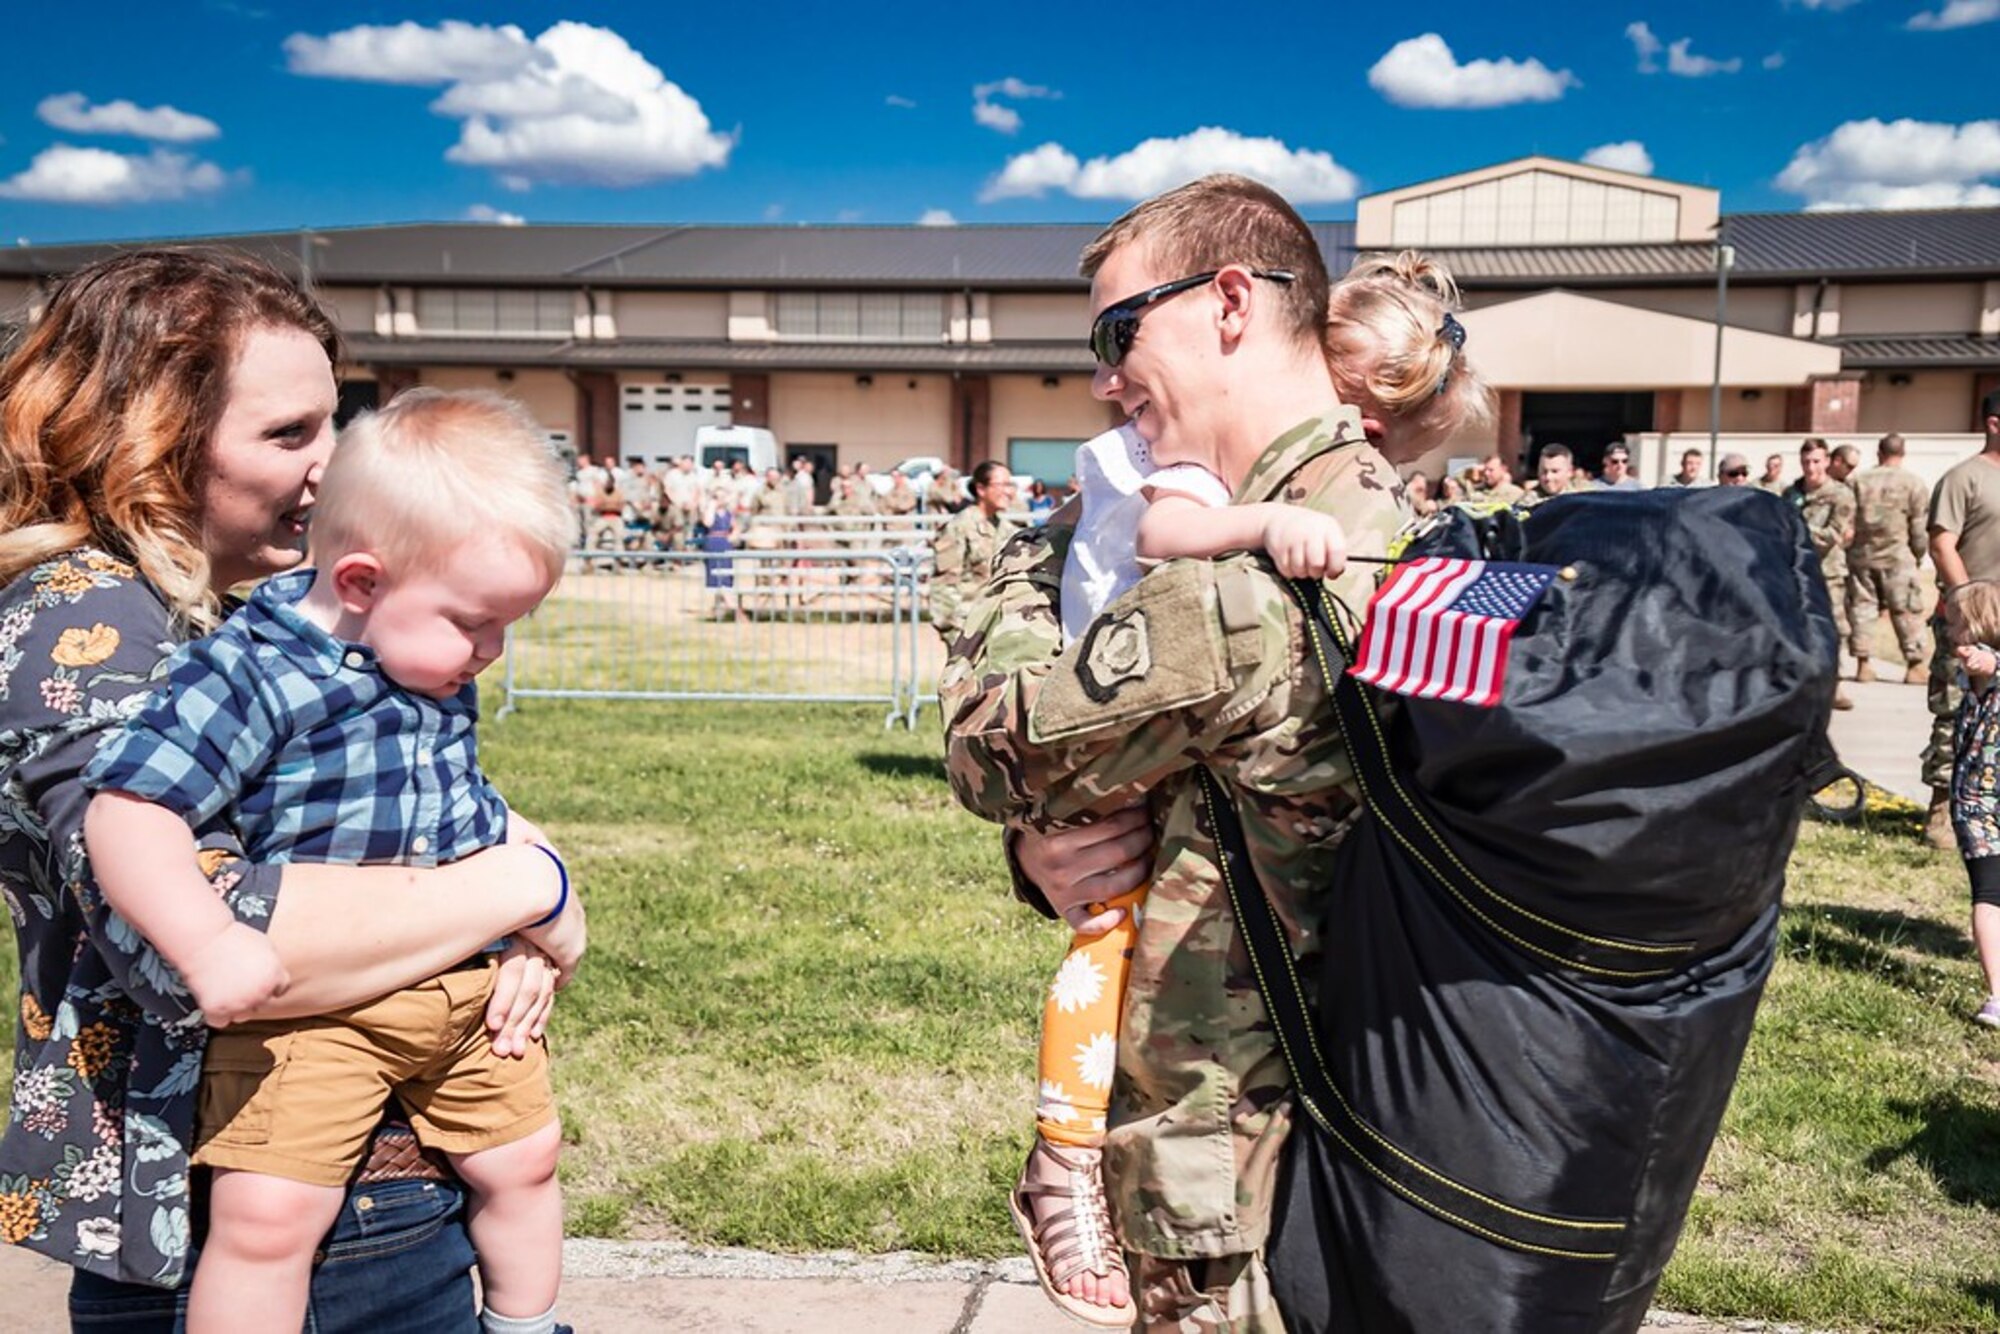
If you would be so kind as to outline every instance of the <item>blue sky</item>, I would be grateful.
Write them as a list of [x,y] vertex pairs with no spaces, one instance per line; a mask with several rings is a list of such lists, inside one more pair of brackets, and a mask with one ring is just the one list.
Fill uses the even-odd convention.
[[1721,188],[1725,210],[2000,203],[2000,0],[1780,0],[1628,5],[1445,3],[1421,6],[1016,3],[991,9],[928,3],[676,3],[443,7],[413,2],[308,7],[268,0],[16,5],[0,62],[0,240],[54,241],[510,215],[532,221],[853,222],[1098,220],[1199,171],[1232,166],[1273,181],[1314,218],[1351,217],[1353,196],[1530,153],[1585,157]]

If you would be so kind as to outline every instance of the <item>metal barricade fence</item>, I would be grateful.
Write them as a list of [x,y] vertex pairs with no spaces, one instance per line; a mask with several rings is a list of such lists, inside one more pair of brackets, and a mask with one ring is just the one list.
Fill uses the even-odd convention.
[[920,583],[929,552],[900,546],[884,550],[736,548],[724,553],[578,551],[559,587],[532,616],[514,625],[508,637],[499,717],[523,699],[750,700],[883,703],[886,723],[914,727],[923,699],[933,690],[942,651],[921,619]]

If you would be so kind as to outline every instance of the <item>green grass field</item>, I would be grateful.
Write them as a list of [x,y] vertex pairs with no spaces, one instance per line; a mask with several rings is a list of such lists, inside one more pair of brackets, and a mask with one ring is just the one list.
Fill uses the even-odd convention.
[[[1065,943],[1061,931],[1011,900],[993,829],[959,812],[943,783],[933,711],[917,734],[881,731],[879,709],[762,705],[616,705],[534,701],[484,732],[484,757],[506,794],[564,844],[590,902],[593,948],[578,984],[561,999],[555,1030],[558,1090],[571,1143],[564,1164],[572,1232],[791,1249],[914,1249],[963,1257],[1011,1254],[1017,1246],[1002,1204],[1028,1133],[1037,998]],[[1826,1330],[2000,1331],[2000,1037],[1965,1021],[1981,992],[1964,929],[1965,893],[1957,859],[1923,849],[1912,814],[1886,811],[1860,829],[1808,826],[1795,859],[1781,955],[1732,1108],[1659,1302],[1694,1314],[1791,1320]]]

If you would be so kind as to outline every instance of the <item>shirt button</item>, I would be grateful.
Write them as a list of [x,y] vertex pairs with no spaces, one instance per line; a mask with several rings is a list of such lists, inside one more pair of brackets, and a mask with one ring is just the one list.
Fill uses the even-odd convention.
[[350,651],[343,658],[344,665],[351,669],[359,670],[364,666],[365,660],[362,654],[357,651]]
[[414,853],[421,854],[426,853],[431,843],[427,837],[419,835],[412,840],[411,847]]
[[416,759],[419,764],[427,766],[431,764],[433,760],[433,753],[428,747],[417,750]]

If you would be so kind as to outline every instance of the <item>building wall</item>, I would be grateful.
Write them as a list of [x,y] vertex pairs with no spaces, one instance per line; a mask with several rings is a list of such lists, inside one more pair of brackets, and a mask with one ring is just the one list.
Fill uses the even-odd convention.
[[[1731,286],[1728,293],[1727,321],[1730,326],[1791,337],[1793,329],[1793,288],[1789,285],[1780,288]],[[1637,308],[1713,322],[1716,312],[1716,292],[1712,286],[1688,288],[1587,289],[1584,295]],[[1475,310],[1533,294],[1517,290],[1476,290],[1466,293],[1465,306]]]
[[992,419],[990,448],[994,456],[1003,458],[1010,439],[1073,439],[1080,442],[1106,430],[1111,423],[1108,407],[1091,395],[1091,377],[1078,374],[1057,377],[1056,388],[1044,387],[1042,375],[997,375],[992,378]]
[[515,372],[512,382],[499,381],[496,370],[484,368],[439,367],[422,369],[421,381],[424,385],[448,390],[475,389],[498,392],[521,402],[545,429],[576,433],[579,428],[575,386],[559,371],[523,369]]
[[1859,427],[1862,432],[1944,433],[1963,432],[1971,426],[1975,408],[1974,371],[1910,371],[1908,385],[1891,385],[1889,372],[1875,371],[1869,376],[1861,396]]
[[[1748,390],[1724,386],[1721,398],[1721,430],[1729,432],[1782,432],[1785,428],[1786,388],[1770,387]],[[1699,433],[1705,435],[1710,429],[1710,391],[1705,389],[1688,389],[1681,392],[1679,433]],[[1744,398],[1745,393],[1756,393],[1756,398]]]
[[375,333],[377,309],[379,298],[378,289],[372,286],[332,286],[318,288],[316,294],[324,304],[332,310],[338,325],[344,332]]
[[990,299],[992,337],[995,342],[1060,340],[1074,338],[1080,341],[1087,335],[1090,309],[1087,295],[996,293]]
[[771,426],[782,447],[789,444],[836,445],[839,463],[865,462],[880,470],[912,455],[948,456],[952,434],[949,412],[951,382],[948,376],[876,372],[871,386],[858,386],[855,375],[846,373],[784,372],[771,374],[770,398]]
[[621,291],[614,293],[598,292],[600,311],[609,303],[620,338],[682,338],[725,339],[729,332],[729,294],[724,292],[645,292]]
[[1982,289],[1978,282],[1943,283],[1843,284],[1841,294],[1840,333],[1849,336],[1860,334],[1971,333],[1979,329]]

